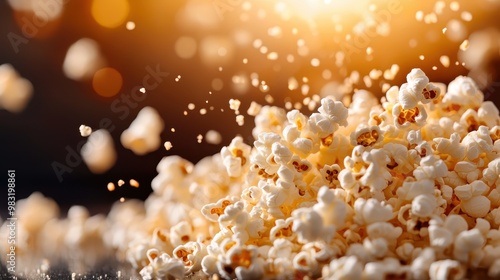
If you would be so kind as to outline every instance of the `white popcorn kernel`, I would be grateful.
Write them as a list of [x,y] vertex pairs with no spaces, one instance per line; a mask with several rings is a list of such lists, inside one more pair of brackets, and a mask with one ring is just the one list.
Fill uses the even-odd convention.
[[463,147],[460,143],[460,136],[458,133],[454,133],[452,134],[451,134],[449,139],[443,138],[434,138],[433,141],[435,146],[435,150],[441,154],[447,154],[454,158],[455,159],[463,159],[465,155],[465,147]]
[[246,247],[242,246],[235,245],[230,248],[225,256],[220,258],[220,261],[217,262],[218,273],[225,279],[258,279],[262,278],[264,272],[263,267],[262,261],[257,256],[257,251],[255,247],[251,246]]
[[189,241],[193,241],[193,229],[192,225],[185,221],[184,221],[177,224],[170,229],[170,236],[171,244],[175,247],[188,243]]
[[419,195],[412,200],[411,213],[414,215],[418,217],[423,218],[430,217],[434,211],[437,205],[435,197],[433,195],[429,195],[423,194],[424,195]]
[[387,222],[378,222],[370,224],[367,227],[367,233],[369,237],[369,238],[373,239],[382,238],[386,239],[389,243],[390,244],[396,241],[401,235],[403,231],[401,227],[396,227],[393,225]]
[[87,139],[87,142],[83,146],[81,150],[81,154],[84,161],[92,173],[103,173],[107,171],[115,164],[116,160],[116,154],[111,136],[107,130],[101,129],[92,133]]
[[369,253],[376,258],[382,258],[386,255],[388,251],[388,247],[387,240],[383,238],[374,238],[376,239],[365,238],[363,241],[363,245],[367,251]]
[[399,277],[403,278],[403,279],[407,277],[407,273],[402,268],[398,260],[394,258],[385,258],[381,261],[370,262],[365,265],[364,272],[365,279],[371,280],[386,279],[392,277]]
[[488,213],[490,210],[491,201],[486,197],[481,195],[480,196],[476,196],[469,199],[461,202],[461,207],[462,211],[463,211],[470,216],[476,218],[485,217]]
[[270,234],[270,238],[271,240],[276,242],[276,241],[281,239],[292,240],[296,237],[296,233],[292,230],[293,219],[294,218],[290,217],[285,220],[281,219],[277,219],[275,222],[275,226],[271,229]]
[[380,202],[375,199],[371,198],[367,200],[362,198],[358,198],[354,203],[355,215],[354,219],[356,223],[361,225],[370,224],[378,222],[386,222],[392,218],[392,207],[389,205],[384,205]]
[[469,77],[459,76],[449,83],[448,87],[448,91],[443,97],[443,103],[448,104],[456,102],[457,106],[461,106],[465,105],[469,108],[480,107],[483,101],[484,97],[481,91],[477,87],[474,81]]
[[343,228],[345,224],[345,221],[348,215],[348,207],[343,200],[339,198],[335,195],[334,191],[323,185],[318,192],[318,198],[317,196],[318,203],[313,206],[313,209],[322,217],[324,225],[334,225],[337,230],[339,230]]
[[431,248],[426,248],[422,250],[421,250],[420,254],[415,258],[411,264],[411,279],[428,279],[428,272],[430,268],[430,267],[435,260],[436,258],[434,250]]
[[201,269],[201,264],[203,257],[207,255],[206,246],[202,243],[190,241],[183,245],[176,247],[173,251],[173,256],[184,264],[186,274],[191,274],[189,273],[195,272]]
[[234,177],[239,177],[245,168],[249,165],[249,161],[250,147],[243,142],[243,137],[237,136],[231,141],[230,145],[221,149],[221,155],[224,165],[229,176]]
[[233,198],[229,197],[230,198],[223,198],[218,201],[215,203],[208,204],[202,207],[201,211],[204,216],[209,220],[215,222],[217,222],[219,218],[223,213],[224,215],[225,208],[230,205],[231,205],[237,201],[237,198]]
[[239,126],[243,126],[244,124],[244,116],[242,115],[237,115],[236,117],[236,121]]
[[147,256],[149,260],[149,265],[145,266],[140,272],[140,275],[145,279],[151,280],[154,279],[163,279],[171,277],[178,279],[183,279],[185,274],[184,265],[179,261],[170,257],[168,254],[164,253],[160,254],[158,250],[154,249],[147,250]]
[[422,92],[429,82],[429,80],[423,71],[417,68],[413,68],[407,76],[407,83],[402,85],[399,91],[399,96],[398,98],[403,110],[407,110],[416,107],[419,101],[423,101],[421,100],[425,98]]
[[489,127],[493,127],[499,124],[500,122],[500,117],[499,115],[500,113],[498,109],[492,101],[486,101],[481,104],[481,106],[477,112],[477,116],[479,117],[480,121],[484,123],[485,125]]
[[235,111],[235,114],[239,114],[239,108],[241,104],[241,102],[237,99],[230,99],[229,102],[229,106],[231,110]]
[[293,223],[292,230],[297,233],[298,239],[299,242],[305,244],[305,243],[323,239],[324,240],[330,240],[335,231],[335,226],[330,226],[324,227],[323,221],[321,216],[317,212],[312,209],[306,208],[300,208],[292,211]]
[[420,101],[425,104],[426,104],[438,99],[441,93],[441,91],[440,87],[433,85],[435,84],[429,83],[425,86],[425,87],[422,92],[423,97]]
[[459,262],[455,260],[451,260],[447,259],[448,260],[440,260],[432,263],[429,269],[429,275],[431,280],[449,279],[456,280],[464,278],[466,274],[466,270]]
[[293,265],[294,269],[305,273],[309,273],[314,274],[314,272],[318,273],[319,265],[318,263],[309,251],[300,251],[293,259]]
[[18,113],[24,110],[32,96],[33,92],[33,87],[30,81],[19,76],[16,70],[9,64],[2,64],[0,67],[0,107],[10,112],[14,113]]
[[428,155],[421,159],[420,165],[414,170],[413,174],[417,180],[430,179],[436,179],[444,177],[448,175],[448,170],[446,165],[444,161],[440,159],[438,159],[433,155]]
[[361,279],[362,277],[363,266],[361,262],[354,256],[345,256],[338,259],[334,259],[330,262],[328,266],[323,267],[322,274],[323,279]]
[[164,123],[157,111],[154,108],[147,106],[140,111],[135,119],[125,131],[121,135],[120,141],[124,147],[133,151],[137,155],[142,155],[157,150],[161,144],[160,132],[161,133],[164,127]]
[[440,248],[446,248],[452,244],[454,236],[453,238],[452,232],[451,232],[445,228],[435,225],[430,225],[428,228],[429,232],[430,244],[433,246]]
[[323,98],[321,101],[321,105],[318,109],[318,112],[326,116],[332,121],[336,123],[340,126],[347,126],[348,109],[344,106],[342,102],[329,98]]
[[261,105],[254,101],[252,101],[247,111],[247,114],[251,116],[255,116],[258,115],[258,114],[262,108],[262,105]]
[[453,255],[456,260],[463,262],[468,262],[469,258],[469,253],[484,246],[485,240],[478,228],[465,231],[461,232],[457,235],[455,240],[455,244],[460,244],[460,246],[455,246],[453,251]]
[[488,270],[488,276],[492,278],[498,278],[500,275],[500,259],[496,259],[493,263]]
[[82,38],[69,47],[63,63],[63,72],[68,78],[79,81],[91,78],[94,73],[101,67],[105,65],[105,61],[100,51],[98,44],[94,40],[87,38]]
[[369,164],[369,165],[365,173],[359,180],[362,185],[370,187],[370,191],[373,193],[381,192],[383,190],[388,186],[388,182],[393,179],[392,175],[387,170],[385,167],[391,162],[389,158],[383,149],[371,149],[373,150],[363,152],[362,158],[364,162]]
[[79,130],[82,137],[87,137],[92,133],[92,129],[88,126],[84,125],[80,125]]

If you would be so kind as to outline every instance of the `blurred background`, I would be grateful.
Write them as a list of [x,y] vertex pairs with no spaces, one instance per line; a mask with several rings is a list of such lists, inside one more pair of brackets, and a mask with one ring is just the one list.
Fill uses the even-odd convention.
[[[167,1],[97,0],[82,1],[66,0],[9,0],[0,2],[0,64],[11,64],[19,76],[30,81],[33,89],[31,97],[21,111],[0,110],[0,172],[6,186],[8,168],[16,170],[16,198],[21,199],[36,191],[53,198],[64,210],[75,204],[90,207],[91,213],[106,212],[120,197],[145,199],[151,191],[150,182],[156,175],[156,165],[164,156],[179,155],[195,163],[203,157],[215,154],[236,135],[241,135],[249,145],[252,141],[253,117],[246,113],[251,102],[288,108],[297,108],[310,115],[319,97],[329,93],[341,98],[359,89],[366,89],[381,97],[389,85],[401,85],[411,68],[420,67],[432,81],[448,83],[459,75],[471,75],[485,93],[485,99],[499,104],[500,78],[500,1],[486,0],[471,1],[335,0],[284,0],[280,1],[204,0]],[[162,141],[170,141],[173,147],[168,151],[162,146],[156,151],[140,156],[121,146],[120,137],[144,106],[151,106],[159,112],[165,124],[161,137]],[[78,129],[83,123],[96,130],[104,126],[111,132],[118,159],[112,168],[101,174],[93,174],[78,155],[85,140]],[[119,180],[136,179],[140,184],[139,188],[125,186],[110,193],[106,185]],[[229,99],[241,100],[240,111],[245,120],[243,125],[237,124],[235,112],[229,108]],[[70,47],[83,38],[90,39],[86,45],[70,59]],[[221,133],[221,141],[199,141],[210,129]],[[153,76],[152,87],[144,84],[147,76]],[[141,87],[148,87],[145,93],[140,92]],[[79,57],[95,57],[87,61]]]

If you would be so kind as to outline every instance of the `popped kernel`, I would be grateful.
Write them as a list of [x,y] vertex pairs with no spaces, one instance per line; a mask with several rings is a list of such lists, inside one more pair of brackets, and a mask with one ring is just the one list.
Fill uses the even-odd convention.
[[81,125],[79,128],[80,133],[82,137],[87,137],[92,133],[92,129],[88,126],[84,125]]
[[129,184],[133,187],[138,188],[139,186],[139,182],[134,179],[130,179]]
[[[83,250],[87,237],[100,241],[99,248],[113,249],[119,259],[128,261],[145,279],[190,277],[198,279],[295,279],[378,278],[429,279],[463,278],[471,269],[482,269],[493,277],[499,276],[500,240],[500,159],[500,115],[494,104],[488,101],[470,78],[460,76],[447,86],[431,82],[420,69],[413,69],[407,77],[407,85],[390,87],[380,101],[368,91],[358,90],[346,105],[332,97],[310,97],[306,103],[321,104],[315,113],[307,115],[296,110],[287,111],[267,105],[251,111],[255,113],[254,143],[247,145],[239,135],[217,153],[194,164],[177,156],[164,157],[157,165],[158,174],[151,183],[153,192],[145,202],[122,198],[113,207],[106,221],[101,217],[90,217],[86,208],[76,207],[71,209],[67,220],[57,219],[58,210],[55,205],[35,196],[19,202],[19,236],[25,236],[16,253],[20,258],[38,245],[33,240],[48,240],[39,246],[44,253],[54,249],[57,239],[64,240],[64,248]],[[369,74],[370,79],[379,78],[387,72],[374,71]],[[0,237],[9,231],[5,222],[0,229]],[[352,79],[362,80],[362,75],[352,72]],[[386,76],[395,76],[395,66]],[[108,188],[115,188],[114,183],[109,183]]]

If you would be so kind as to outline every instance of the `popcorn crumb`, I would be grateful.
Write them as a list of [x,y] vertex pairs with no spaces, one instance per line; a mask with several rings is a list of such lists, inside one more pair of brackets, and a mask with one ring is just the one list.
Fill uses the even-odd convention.
[[199,134],[197,136],[197,142],[200,143],[201,143],[203,139],[203,135]]
[[170,141],[166,141],[164,144],[165,149],[168,151],[173,147],[172,143]]
[[129,184],[133,187],[138,188],[139,186],[139,182],[134,179],[130,179]]
[[125,198],[123,197],[122,197],[118,200],[122,203],[125,202]]
[[237,99],[230,99],[229,101],[229,105],[230,109],[234,111],[236,113],[234,114],[239,114],[239,108],[241,104],[241,102]]
[[84,125],[80,125],[79,130],[82,137],[87,137],[92,133],[92,129],[88,126]]
[[120,180],[119,179],[117,183],[119,187],[123,186],[125,183],[125,181],[121,179]]
[[107,187],[108,191],[109,191],[111,192],[115,190],[115,184],[111,182],[110,181],[107,185]]
[[244,116],[242,115],[237,115],[236,117],[236,121],[239,126],[243,126],[244,124]]

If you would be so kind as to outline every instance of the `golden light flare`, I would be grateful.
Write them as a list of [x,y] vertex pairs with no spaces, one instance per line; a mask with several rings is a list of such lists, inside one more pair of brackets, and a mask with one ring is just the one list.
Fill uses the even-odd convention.
[[129,14],[130,8],[128,0],[93,0],[91,8],[91,12],[94,19],[98,24],[104,27],[109,28],[115,28],[123,24],[125,20]]
[[123,82],[122,76],[116,69],[109,67],[104,67],[96,72],[93,77],[92,84],[95,91],[97,93],[101,96],[106,97],[111,97],[117,94],[120,90],[122,86]]

